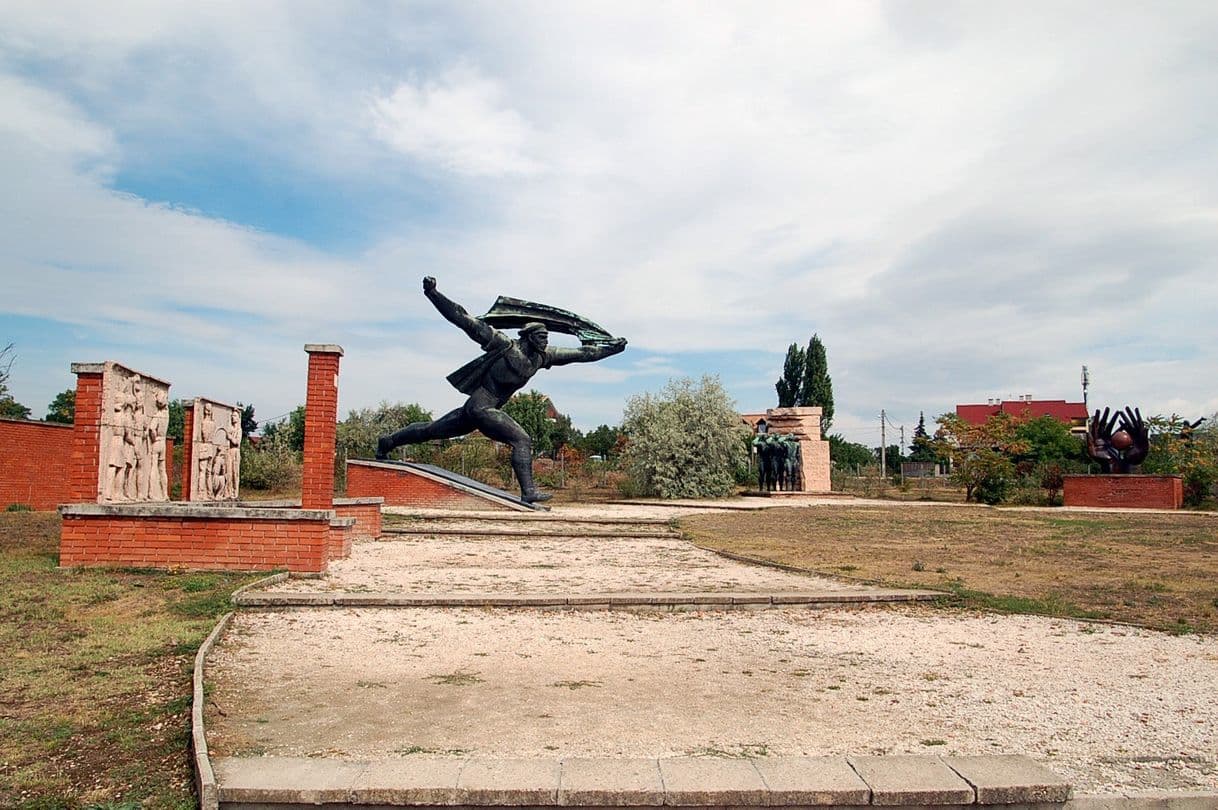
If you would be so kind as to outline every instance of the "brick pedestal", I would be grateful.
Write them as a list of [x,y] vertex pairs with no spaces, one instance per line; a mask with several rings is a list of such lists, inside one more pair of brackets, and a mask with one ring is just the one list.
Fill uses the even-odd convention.
[[65,567],[86,566],[147,566],[165,568],[251,571],[285,569],[292,572],[315,573],[324,571],[334,549],[344,546],[344,533],[349,534],[351,519],[339,519],[339,527],[333,527],[334,515],[331,511],[200,506],[179,503],[147,505],[74,504],[59,507],[63,518],[60,542],[60,565]]
[[71,370],[77,377],[75,405],[74,430],[71,457],[68,464],[69,490],[70,500],[76,502],[96,502],[99,497],[100,440],[102,409],[102,385],[104,365],[100,363],[72,363]]
[[308,344],[304,347],[309,356],[304,439],[302,485],[302,508],[307,509],[332,509],[334,500],[334,466],[336,446],[339,359],[343,354],[342,347],[331,344]]
[[1183,490],[1181,476],[1134,475],[1064,475],[1063,502],[1065,506],[1123,508],[1179,509],[1183,504]]

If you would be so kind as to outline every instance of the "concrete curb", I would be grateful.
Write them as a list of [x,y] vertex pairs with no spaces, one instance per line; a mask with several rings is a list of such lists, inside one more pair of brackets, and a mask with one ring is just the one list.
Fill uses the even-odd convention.
[[191,718],[191,734],[197,793],[201,810],[219,810],[220,794],[215,774],[209,757],[204,726],[204,669],[206,657],[235,614],[230,612],[222,617],[201,645],[195,657],[193,673],[193,684]]
[[260,589],[264,587],[280,583],[289,580],[289,573],[285,571],[272,574],[249,583],[233,591],[230,597],[230,603],[234,605],[239,604],[238,599],[240,596],[248,591]]
[[511,759],[426,757],[379,761],[350,761],[284,757],[219,758],[220,800],[228,807],[310,804],[399,806],[516,807],[798,807],[935,806],[1072,807],[1082,810],[1108,810],[1107,805],[1071,803],[1071,785],[1028,756],[972,756],[963,766],[938,756],[816,757],[741,759],[678,757],[655,759]]
[[932,601],[943,596],[936,592],[899,589],[874,589],[867,591],[797,592],[775,593],[696,592],[682,593],[598,593],[574,595],[532,594],[430,594],[342,592],[243,593],[233,597],[233,604],[242,607],[383,607],[406,608],[464,607],[507,608],[604,609],[640,607],[657,610],[690,610],[869,604]]
[[395,524],[382,528],[382,535],[447,536],[492,537],[552,537],[620,539],[680,539],[679,535],[671,530],[665,531],[628,530],[615,532],[609,531],[582,531],[578,529],[566,530],[543,528],[464,529],[444,528],[412,527]]
[[599,525],[652,526],[671,526],[672,518],[571,516],[559,511],[540,513],[475,512],[455,510],[413,510],[408,507],[385,507],[384,515],[408,519],[404,521],[385,521],[397,525],[406,525],[418,522],[443,521],[452,519],[483,522],[530,523],[545,523],[550,522]]

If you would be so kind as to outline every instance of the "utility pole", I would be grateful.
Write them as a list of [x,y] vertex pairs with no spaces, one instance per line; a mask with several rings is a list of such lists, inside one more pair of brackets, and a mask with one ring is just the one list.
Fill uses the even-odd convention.
[[881,478],[886,478],[886,414],[884,408],[881,411],[881,442],[880,451],[881,473]]
[[905,426],[901,424],[900,429],[900,449],[901,455],[905,455]]

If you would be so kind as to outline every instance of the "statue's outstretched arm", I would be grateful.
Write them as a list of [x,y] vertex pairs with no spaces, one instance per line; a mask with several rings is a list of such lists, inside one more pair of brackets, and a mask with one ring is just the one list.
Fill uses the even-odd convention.
[[578,348],[552,347],[547,350],[550,365],[562,365],[579,362],[593,362],[620,353],[625,349],[627,342],[625,338],[616,338],[608,342],[588,343]]
[[469,315],[465,308],[449,299],[437,290],[435,278],[428,276],[423,279],[423,286],[424,294],[445,319],[462,329],[473,340],[484,346],[491,340],[495,333],[494,328],[482,321]]

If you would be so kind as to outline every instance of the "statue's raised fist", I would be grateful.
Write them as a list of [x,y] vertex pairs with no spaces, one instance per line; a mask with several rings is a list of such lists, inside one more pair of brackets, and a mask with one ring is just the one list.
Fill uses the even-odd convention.
[[430,275],[423,278],[423,289],[425,293],[433,291],[436,289],[436,279]]

